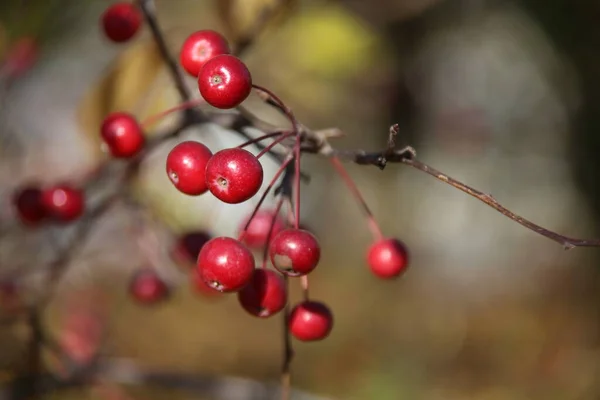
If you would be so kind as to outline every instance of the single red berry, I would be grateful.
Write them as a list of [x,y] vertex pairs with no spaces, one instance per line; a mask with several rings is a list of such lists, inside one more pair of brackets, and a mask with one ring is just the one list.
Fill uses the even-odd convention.
[[378,277],[386,279],[394,278],[402,274],[406,269],[408,265],[408,253],[405,245],[397,239],[390,238],[377,241],[371,245],[368,251],[367,258],[368,264],[372,272]]
[[259,190],[263,182],[263,169],[259,160],[251,153],[245,149],[235,148],[231,148],[222,150],[214,154],[206,166],[206,184],[213,195],[225,203],[234,204],[242,203],[255,195]]
[[293,277],[305,275],[311,272],[317,265],[320,259],[320,246],[315,236],[306,230],[288,228],[282,231],[274,237],[270,244],[269,252],[272,263],[279,271],[289,276]]
[[167,175],[173,184],[180,192],[190,195],[200,195],[206,192],[208,189],[206,182],[206,170],[207,164],[213,155],[209,148],[201,143],[193,141],[185,141],[175,146],[171,151],[167,157],[166,166]]
[[48,214],[46,209],[42,201],[42,190],[36,187],[30,186],[32,187],[24,187],[19,189],[15,194],[13,198],[13,203],[16,209],[19,218],[25,225],[34,225],[40,222],[46,218]]
[[211,238],[211,237],[208,233],[200,231],[195,231],[186,233],[180,236],[175,247],[171,253],[173,258],[178,262],[186,264],[189,263],[195,263],[197,261],[200,250]]
[[228,42],[222,35],[215,31],[211,30],[200,30],[189,35],[183,44],[180,53],[180,62],[184,69],[193,77],[198,77],[200,70],[205,63],[216,56],[224,54],[229,54],[231,51]]
[[257,317],[266,318],[276,314],[284,308],[287,302],[287,291],[285,282],[279,274],[271,270],[261,269],[256,269],[249,284],[245,286],[242,290],[238,292],[238,299],[242,307],[249,313]]
[[154,304],[166,299],[169,293],[169,289],[166,283],[158,276],[156,272],[150,269],[145,269],[137,272],[133,277],[129,286],[129,293],[138,303],[145,304]]
[[324,303],[313,301],[304,301],[293,308],[289,317],[289,330],[296,339],[303,341],[317,341],[326,338],[330,333],[333,327],[333,316],[329,308]]
[[137,154],[141,149],[145,140],[142,130],[135,117],[127,113],[120,112],[116,112],[107,116],[102,123],[100,131],[103,140],[111,154],[117,158],[128,158]]
[[[248,225],[248,227],[242,239],[243,243],[252,248],[260,249],[266,246],[268,237],[270,236],[271,240],[281,231],[285,228],[285,224],[279,215],[275,214],[275,210],[259,210],[254,216]],[[248,222],[248,218],[239,226],[239,232],[241,233]]]
[[198,271],[202,280],[211,287],[221,292],[233,292],[238,291],[250,282],[255,268],[255,262],[252,253],[241,242],[229,237],[218,237],[211,240],[204,245],[200,252],[197,263]]
[[249,70],[243,62],[235,56],[227,54],[223,54],[210,59],[202,67],[198,76],[198,82],[200,93],[207,102],[214,107],[222,109],[228,109],[236,107],[248,97],[252,88],[252,79]]
[[49,215],[57,221],[68,222],[78,219],[83,214],[85,201],[83,192],[78,189],[65,185],[59,185],[45,189],[42,193],[42,202]]
[[129,2],[118,2],[108,7],[103,14],[101,20],[103,29],[107,37],[114,42],[120,43],[130,40],[138,31],[142,22],[142,16],[140,11],[137,6]]
[[12,78],[16,78],[25,73],[33,67],[38,57],[39,51],[38,45],[36,41],[33,37],[22,37],[15,42],[8,50],[0,69],[6,73]]

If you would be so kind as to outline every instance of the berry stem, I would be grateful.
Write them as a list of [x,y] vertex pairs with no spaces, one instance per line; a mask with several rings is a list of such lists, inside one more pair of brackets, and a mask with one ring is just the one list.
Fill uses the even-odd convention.
[[199,98],[197,99],[193,99],[182,103],[159,113],[151,116],[144,120],[141,124],[142,127],[146,127],[173,113],[178,111],[190,109],[205,103],[205,99]]
[[263,249],[263,253],[262,268],[265,269],[267,268],[268,253],[271,240],[275,224],[276,221],[282,207],[284,199],[284,197],[280,197],[277,203],[270,226],[268,234],[267,233],[266,243]]
[[367,219],[367,222],[370,229],[375,240],[382,240],[384,237],[380,228],[364,198],[353,180],[350,176],[340,160],[337,156],[332,156],[330,161],[338,174],[342,179],[357,201],[360,205]]
[[300,279],[303,296],[304,300],[307,301],[309,300],[309,279],[308,275],[302,275]]
[[240,148],[243,148],[253,144],[258,143],[264,140],[284,134],[289,133],[288,131],[278,131],[263,135],[259,137],[249,140],[238,146],[236,147]]
[[268,152],[274,147],[278,144],[280,143],[287,138],[293,135],[294,134],[290,132],[288,133],[282,134],[279,138],[275,140],[267,146],[262,150],[259,153],[256,157],[258,159]]
[[288,156],[284,161],[261,196],[251,215],[243,229],[238,236],[238,240],[242,241],[245,236],[249,226],[251,222],[254,218],[262,205],[267,196],[279,178],[283,173],[288,164],[294,159]]

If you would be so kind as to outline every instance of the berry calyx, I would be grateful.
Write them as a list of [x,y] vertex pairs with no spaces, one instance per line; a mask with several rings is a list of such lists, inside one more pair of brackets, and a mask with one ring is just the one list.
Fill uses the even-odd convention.
[[249,284],[244,287],[238,294],[238,300],[243,308],[249,313],[260,318],[267,318],[277,313],[283,309],[287,302],[287,291],[285,282],[279,274],[271,270],[261,269],[256,269]]
[[[268,237],[273,238],[281,231],[285,228],[285,224],[279,215],[276,215],[274,210],[259,210],[254,216],[248,225],[248,227],[242,239],[242,242],[251,248],[260,249],[266,246]],[[248,222],[248,218],[240,225],[239,232],[241,233]]]
[[81,190],[65,185],[57,185],[43,190],[42,195],[42,204],[52,218],[61,222],[68,222],[76,220],[83,214],[85,201],[83,192]]
[[292,335],[297,339],[303,341],[317,341],[326,338],[330,333],[333,327],[333,316],[329,308],[324,303],[313,301],[305,301],[295,306],[292,310],[289,317],[289,329]]
[[185,264],[191,263],[195,264],[201,249],[211,238],[210,234],[200,231],[195,231],[186,233],[179,237],[176,245],[171,254],[174,259],[178,262]]
[[400,240],[393,238],[389,238],[380,240],[372,244],[368,251],[367,258],[368,264],[372,272],[377,276],[384,279],[389,279],[397,277],[403,273],[408,268],[408,253],[405,245]]
[[141,270],[134,275],[129,286],[129,294],[139,303],[148,305],[157,303],[167,298],[169,291],[167,284],[158,276],[156,272],[150,269],[145,270]]
[[24,187],[17,190],[13,198],[13,204],[16,210],[18,218],[26,225],[35,225],[41,222],[47,217],[48,213],[42,201],[42,190],[36,187]]
[[170,152],[167,157],[166,164],[166,169],[168,177],[175,187],[182,193],[195,196],[200,195],[209,190],[206,181],[206,169],[209,161],[213,155],[211,151],[208,147],[201,143],[193,141],[185,141],[175,146]]
[[259,160],[251,153],[245,149],[235,148],[231,148],[222,150],[214,154],[208,162],[206,166],[206,184],[213,195],[225,203],[234,204],[242,203],[255,195],[259,190],[263,182],[263,169]]
[[197,269],[202,280],[208,285],[214,289],[221,292],[233,292],[238,291],[249,283],[255,270],[255,262],[252,253],[241,242],[229,237],[217,237],[207,242],[203,247],[200,252],[197,263]]
[[205,62],[198,75],[198,84],[200,93],[207,102],[214,107],[222,109],[228,109],[236,107],[244,101],[250,94],[252,87],[252,80],[250,72],[244,63],[234,55],[224,54],[215,57]]
[[219,55],[228,54],[231,52],[228,42],[222,35],[215,31],[211,30],[200,30],[189,35],[183,43],[180,53],[180,62],[185,71],[190,75],[194,77],[198,77],[200,70],[207,61]]
[[103,140],[112,156],[119,158],[128,158],[137,154],[143,146],[145,139],[141,127],[133,116],[127,113],[120,112],[116,112],[107,116],[102,123],[100,131]]
[[200,275],[199,271],[196,268],[190,271],[189,279],[194,292],[206,298],[215,298],[224,294],[216,290],[205,282]]
[[101,20],[102,25],[105,35],[112,41],[118,43],[125,42],[131,39],[138,31],[142,22],[142,16],[137,6],[128,2],[119,2],[108,7],[103,14]]
[[269,252],[272,263],[279,271],[289,276],[294,277],[305,275],[311,272],[317,265],[320,259],[320,246],[315,236],[305,230],[288,228],[282,231],[275,236],[271,242]]

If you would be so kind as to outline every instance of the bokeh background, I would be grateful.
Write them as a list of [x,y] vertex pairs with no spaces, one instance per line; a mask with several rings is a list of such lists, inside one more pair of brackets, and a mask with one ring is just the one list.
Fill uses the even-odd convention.
[[[577,237],[599,236],[600,194],[597,183],[600,172],[600,109],[599,4],[585,0],[370,0],[297,0],[277,16],[244,57],[256,81],[280,94],[304,124],[316,129],[340,127],[347,135],[335,142],[342,148],[381,149],[391,122],[401,125],[399,143],[413,145],[423,161],[495,197],[512,210],[554,231]],[[529,399],[597,399],[600,394],[600,287],[599,250],[583,248],[568,251],[520,226],[464,194],[408,167],[392,165],[383,172],[371,167],[348,166],[387,235],[401,238],[411,248],[411,268],[400,280],[383,282],[371,276],[364,262],[370,235],[357,205],[325,161],[307,156],[303,164],[313,181],[302,189],[303,222],[319,236],[324,250],[323,262],[311,276],[311,296],[328,303],[335,314],[335,329],[326,341],[308,344],[294,343],[297,355],[293,365],[294,387],[342,399],[512,400]],[[152,45],[147,28],[128,45],[109,44],[98,29],[98,17],[110,2],[97,0],[2,0],[0,7],[0,58],[17,44],[33,47],[33,65],[17,79],[0,76],[0,185],[2,226],[13,228],[0,244],[2,273],[20,273],[23,287],[33,294],[42,282],[44,264],[57,244],[71,241],[72,228],[53,228],[36,232],[13,227],[15,217],[9,199],[14,188],[24,183],[85,179],[105,157],[99,150],[98,127],[106,112],[125,109],[143,118],[177,102],[171,82]],[[45,322],[58,332],[65,299],[90,287],[103,289],[111,306],[105,354],[132,358],[144,365],[170,370],[242,376],[267,381],[277,380],[281,361],[281,321],[253,319],[241,310],[234,295],[208,298],[193,291],[167,256],[173,238],[163,232],[203,229],[215,234],[232,234],[253,205],[225,206],[209,198],[186,198],[169,185],[163,164],[171,143],[156,151],[144,165],[135,193],[150,212],[118,208],[100,221],[85,249],[74,259]],[[212,27],[234,41],[273,0],[156,0],[157,13],[174,53],[192,30]],[[156,229],[156,266],[170,283],[181,285],[169,302],[150,310],[136,305],[126,296],[128,277],[145,262],[130,227],[141,218]],[[6,371],[21,363],[24,331],[17,326],[1,331],[0,364]],[[235,145],[240,139],[222,128],[210,125],[188,130],[182,138],[197,138],[216,148]],[[248,105],[261,117],[274,117],[258,101]],[[139,398],[164,398],[167,393],[140,391]],[[58,398],[88,396],[80,392],[53,395]],[[268,175],[275,172],[275,165],[264,162]],[[174,122],[167,118],[158,129]],[[297,287],[291,299],[300,299]]]

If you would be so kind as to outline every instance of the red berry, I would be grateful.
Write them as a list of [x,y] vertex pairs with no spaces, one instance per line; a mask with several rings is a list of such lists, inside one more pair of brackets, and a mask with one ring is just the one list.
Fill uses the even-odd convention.
[[276,314],[284,308],[287,302],[287,291],[285,282],[278,273],[271,270],[261,269],[256,269],[249,284],[244,287],[238,294],[238,299],[243,308],[249,313],[257,317],[266,318]]
[[42,202],[42,191],[36,187],[25,187],[18,190],[15,194],[13,199],[13,203],[16,209],[19,219],[25,224],[30,225],[34,225],[44,220],[47,216],[47,211]]
[[127,2],[119,2],[107,8],[101,18],[102,26],[107,37],[114,42],[118,43],[127,41],[133,37],[139,30],[142,20],[142,16],[138,8],[134,4]]
[[104,142],[107,146],[112,156],[119,158],[128,158],[133,156],[140,151],[145,141],[142,129],[135,118],[129,114],[121,112],[116,112],[107,116],[104,120],[101,126],[101,136]]
[[368,264],[372,272],[377,276],[381,278],[388,279],[396,277],[402,274],[406,269],[408,265],[408,253],[405,245],[400,241],[393,238],[376,241],[369,247],[367,258]]
[[315,341],[325,339],[330,333],[333,326],[333,316],[329,308],[324,303],[313,301],[304,301],[293,308],[289,317],[289,329],[293,336],[299,340],[304,341]]
[[206,166],[206,184],[213,195],[225,203],[234,204],[242,203],[255,195],[259,190],[263,182],[263,169],[259,160],[251,153],[245,149],[235,148],[231,148],[222,150],[214,154]]
[[197,263],[197,267],[202,280],[211,287],[221,292],[233,292],[238,291],[244,287],[251,280],[255,267],[254,259],[252,254],[241,242],[229,237],[218,237],[211,240],[204,245],[200,252]]
[[228,109],[236,107],[246,99],[251,92],[252,84],[251,74],[246,66],[241,60],[234,56],[227,54],[223,54],[206,61],[198,76],[198,82],[200,93],[207,102],[214,107],[222,109]]
[[291,228],[282,231],[271,240],[269,252],[271,260],[273,264],[280,272],[293,277],[305,275],[311,272],[317,265],[320,259],[320,246],[315,236],[309,232],[304,230]]
[[206,170],[207,164],[213,155],[210,149],[201,143],[193,141],[186,141],[175,146],[168,155],[166,163],[166,170],[169,178],[175,187],[181,192],[190,195],[200,195],[206,192],[208,189],[206,182]]
[[206,232],[187,232],[179,238],[175,248],[172,253],[174,259],[182,263],[196,263],[201,248],[212,238]]
[[84,208],[84,194],[78,189],[65,185],[59,185],[45,189],[42,193],[42,202],[49,215],[56,220],[64,222],[69,222],[77,219],[83,214]]
[[33,67],[37,59],[39,51],[37,41],[31,37],[22,37],[13,44],[7,52],[1,69],[11,77],[16,78],[27,72],[31,68]]
[[209,60],[216,56],[230,53],[230,48],[228,42],[222,35],[215,31],[211,30],[200,30],[189,35],[182,45],[180,56],[180,62],[184,69],[193,77],[198,77],[200,71],[203,65]]
[[[285,224],[278,214],[277,216],[274,210],[259,210],[252,219],[249,225],[242,240],[244,244],[252,248],[260,249],[266,245],[269,234],[271,239],[275,237],[279,232],[285,228]],[[248,222],[248,218],[240,226],[239,231],[241,233]]]
[[158,276],[156,272],[150,269],[140,271],[133,276],[129,286],[129,293],[138,303],[145,304],[154,304],[166,299],[169,293],[169,289],[166,283]]

